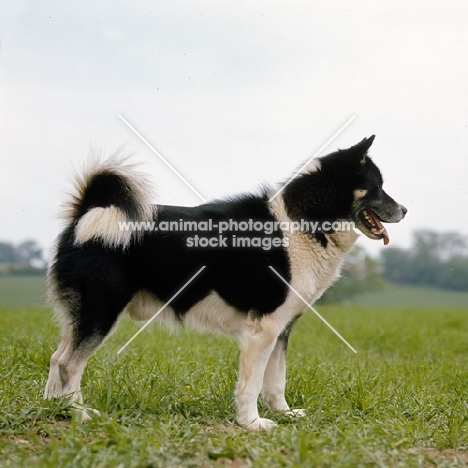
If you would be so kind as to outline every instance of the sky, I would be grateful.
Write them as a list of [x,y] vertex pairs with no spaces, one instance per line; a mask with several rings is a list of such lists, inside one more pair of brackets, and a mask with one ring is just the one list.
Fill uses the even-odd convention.
[[[16,243],[35,238],[47,253],[63,224],[57,217],[74,172],[84,166],[91,152],[110,154],[122,145],[151,177],[158,192],[154,202],[176,205],[197,205],[201,201],[123,121],[121,116],[207,200],[258,189],[261,184],[282,182],[329,141],[344,124],[355,118],[320,154],[351,146],[367,136],[377,135],[370,154],[383,173],[386,192],[409,209],[406,219],[398,225],[387,225],[392,246],[409,247],[414,230],[456,231],[468,236],[468,4],[463,1],[290,1],[263,0],[117,1],[13,1],[0,5],[0,241]],[[360,236],[359,245],[376,254],[383,244]]]

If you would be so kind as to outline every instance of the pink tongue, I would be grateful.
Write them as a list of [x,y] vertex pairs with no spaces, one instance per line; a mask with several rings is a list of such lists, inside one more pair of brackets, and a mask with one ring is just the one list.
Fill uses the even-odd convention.
[[380,221],[380,220],[374,213],[369,210],[368,210],[373,222],[377,227],[378,228],[373,228],[372,227],[371,232],[377,235],[382,235],[383,239],[384,245],[388,245],[390,241],[390,239],[387,231]]
[[390,239],[387,230],[384,228],[383,227],[384,231],[382,232],[377,229],[374,228],[370,231],[373,233],[378,235],[379,234],[383,236],[383,239],[384,245],[388,245],[390,241]]

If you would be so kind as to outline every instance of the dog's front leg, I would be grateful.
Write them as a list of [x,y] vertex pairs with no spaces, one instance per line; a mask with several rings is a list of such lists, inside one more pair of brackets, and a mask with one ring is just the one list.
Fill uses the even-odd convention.
[[262,392],[264,400],[270,409],[277,411],[283,412],[288,415],[293,416],[305,416],[306,413],[304,409],[295,409],[291,410],[285,398],[286,376],[286,353],[289,336],[293,322],[279,336],[275,346],[270,356],[264,375]]
[[270,409],[277,411],[286,412],[290,410],[289,406],[285,398],[286,376],[286,348],[287,342],[281,339],[281,335],[277,341],[275,346],[270,356],[264,375],[262,393],[264,400]]
[[248,317],[246,326],[240,340],[240,360],[239,377],[236,392],[237,414],[237,422],[243,426],[250,430],[267,430],[276,425],[272,420],[260,417],[258,411],[258,398],[261,391],[265,370],[270,356],[275,346],[279,332],[275,323],[267,317],[257,319]]

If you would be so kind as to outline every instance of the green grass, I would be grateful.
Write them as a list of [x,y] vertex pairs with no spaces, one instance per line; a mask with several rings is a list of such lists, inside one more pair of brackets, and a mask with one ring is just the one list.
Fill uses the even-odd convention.
[[45,302],[45,277],[41,276],[0,276],[0,306],[9,307],[20,307],[43,306]]
[[393,307],[435,307],[458,308],[468,307],[468,292],[457,292],[426,287],[416,287],[397,285],[390,285],[382,291],[362,294],[347,302],[350,304],[356,304],[364,306]]
[[359,352],[355,355],[311,313],[300,319],[291,336],[287,396],[293,407],[307,408],[307,416],[302,419],[291,419],[268,412],[262,405],[261,413],[277,420],[280,426],[268,433],[250,433],[236,425],[232,392],[235,384],[238,355],[236,343],[228,338],[184,332],[172,335],[156,326],[149,326],[120,356],[115,353],[137,330],[137,326],[126,320],[91,360],[83,379],[85,401],[102,412],[102,416],[83,426],[70,420],[64,401],[43,401],[41,395],[47,378],[48,360],[57,343],[58,332],[48,310],[0,308],[0,347],[2,354],[0,389],[0,466],[92,467],[358,467],[468,466],[468,309],[373,309],[354,307],[319,307],[320,311]]

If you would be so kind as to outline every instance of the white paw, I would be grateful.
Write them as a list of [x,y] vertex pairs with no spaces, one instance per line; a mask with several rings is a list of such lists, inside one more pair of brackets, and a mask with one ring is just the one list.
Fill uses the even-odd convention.
[[92,419],[94,417],[99,416],[102,414],[97,410],[92,408],[88,408],[81,406],[77,407],[79,406],[72,405],[72,413],[76,419],[77,422],[85,424],[86,423]]
[[265,418],[260,418],[260,417],[245,425],[246,429],[250,430],[251,431],[267,431],[278,425],[275,422],[269,419]]
[[293,417],[305,417],[306,415],[306,410],[304,409],[291,409],[293,410],[289,410],[284,413],[285,415]]

